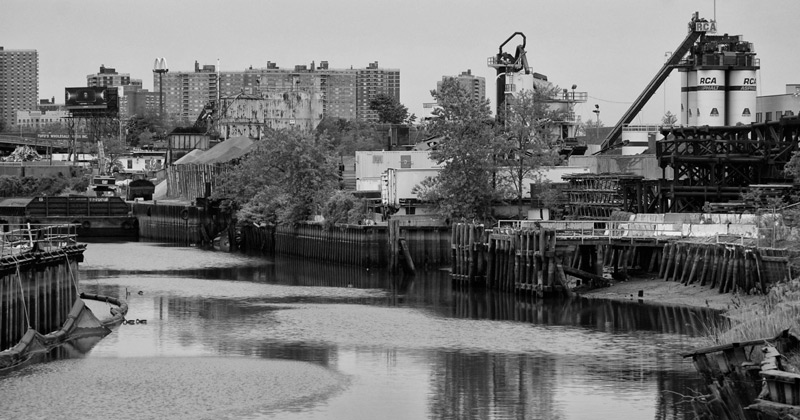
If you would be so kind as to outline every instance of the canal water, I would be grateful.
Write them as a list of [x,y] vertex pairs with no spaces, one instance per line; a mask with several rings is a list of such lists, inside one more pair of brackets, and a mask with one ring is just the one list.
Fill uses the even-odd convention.
[[[142,242],[138,243],[90,243],[81,266],[81,288],[87,292],[126,297],[129,303],[128,321],[103,339],[86,339],[60,348],[35,362],[0,375],[0,419],[142,419],[149,418],[182,419],[693,419],[687,399],[702,388],[691,363],[678,354],[701,344],[702,326],[716,318],[707,312],[595,300],[543,301],[501,293],[453,289],[445,271],[422,272],[413,277],[276,257],[247,256]],[[91,305],[98,317],[106,316],[110,308],[102,302]]]

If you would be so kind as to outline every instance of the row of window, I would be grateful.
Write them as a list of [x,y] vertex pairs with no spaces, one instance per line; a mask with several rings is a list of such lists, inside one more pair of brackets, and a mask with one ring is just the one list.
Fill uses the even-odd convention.
[[773,113],[774,115],[774,120],[777,120],[783,117],[795,116],[794,112],[790,110],[785,111],[765,112],[763,115],[764,117],[762,121],[762,113],[756,113],[756,122],[765,122],[773,121]]

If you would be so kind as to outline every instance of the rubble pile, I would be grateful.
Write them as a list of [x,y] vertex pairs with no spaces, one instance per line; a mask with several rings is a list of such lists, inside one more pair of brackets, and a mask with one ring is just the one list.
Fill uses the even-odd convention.
[[42,156],[37,153],[35,149],[29,146],[23,145],[24,146],[19,146],[8,156],[2,158],[2,161],[7,162],[22,162],[37,161],[42,160]]

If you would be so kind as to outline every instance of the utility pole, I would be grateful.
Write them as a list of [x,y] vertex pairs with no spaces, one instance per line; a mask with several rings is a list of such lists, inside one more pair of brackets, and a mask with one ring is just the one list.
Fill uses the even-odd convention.
[[597,120],[596,121],[596,137],[599,141],[599,113],[600,115],[599,105],[597,104],[595,104],[595,109],[591,112],[594,112],[596,115]]

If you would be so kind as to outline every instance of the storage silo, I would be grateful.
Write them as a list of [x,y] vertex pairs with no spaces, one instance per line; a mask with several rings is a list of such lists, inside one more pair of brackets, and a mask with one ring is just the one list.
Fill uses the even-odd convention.
[[726,94],[726,72],[723,70],[711,70],[701,69],[696,72],[697,84],[697,90],[696,94],[697,108],[696,125],[701,126],[705,125],[712,126],[724,126],[726,115],[726,103],[725,98]]
[[689,93],[688,78],[689,71],[680,71],[681,100],[680,119],[679,123],[685,126],[690,125],[689,120],[688,114],[689,110],[689,104],[688,97]]
[[733,69],[729,71],[727,94],[727,118],[726,125],[736,125],[740,123],[744,125],[752,124],[755,120],[755,115],[757,99],[757,78],[755,69]]
[[687,73],[687,88],[688,92],[687,99],[688,126],[693,126],[697,125],[697,71],[693,70],[689,70]]

